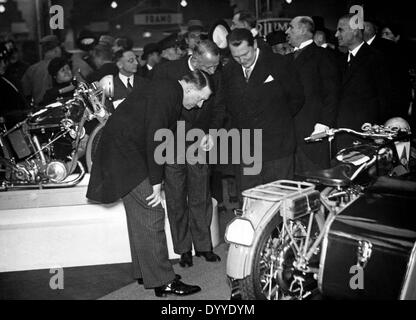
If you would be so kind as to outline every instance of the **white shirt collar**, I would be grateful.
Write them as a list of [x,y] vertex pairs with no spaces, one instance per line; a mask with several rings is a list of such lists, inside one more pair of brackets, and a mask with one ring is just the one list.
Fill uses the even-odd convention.
[[242,65],[243,73],[247,70],[251,71],[249,72],[251,73],[255,67],[256,64],[259,56],[260,50],[258,47],[256,50],[256,57],[253,64],[248,68],[246,68],[243,66]]
[[122,81],[126,88],[127,88],[127,80],[130,79],[130,82],[131,86],[134,86],[134,75],[133,75],[129,77],[126,76],[120,73],[119,72],[119,77],[121,81]]
[[375,35],[366,42],[368,43],[366,44],[371,45],[374,40],[375,40],[376,36],[377,35]]
[[364,44],[365,43],[364,41],[354,49],[353,50],[349,50],[349,54],[350,53],[355,57],[360,49]]
[[250,30],[254,38],[256,38],[259,33],[257,29],[255,28],[253,28]]
[[313,43],[313,39],[309,39],[311,40],[307,40],[301,43],[299,47],[294,48],[294,51],[300,50]]
[[192,54],[188,59],[188,66],[191,71],[195,71],[194,67],[192,66],[191,62]]
[[325,43],[320,46],[323,48],[327,48],[328,47],[328,43]]
[[147,69],[150,71],[154,68],[148,64],[146,64]]

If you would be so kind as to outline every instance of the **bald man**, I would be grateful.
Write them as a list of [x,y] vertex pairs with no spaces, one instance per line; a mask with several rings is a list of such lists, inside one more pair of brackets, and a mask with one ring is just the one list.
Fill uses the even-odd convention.
[[297,147],[295,155],[295,173],[302,173],[307,171],[324,169],[329,167],[329,161],[330,157],[327,145],[323,143],[319,144],[309,144],[305,143],[304,138],[316,131],[322,130],[335,125],[336,119],[338,97],[340,86],[340,72],[334,56],[327,50],[316,45],[313,40],[315,29],[314,21],[310,17],[302,16],[294,18],[290,23],[289,27],[286,32],[289,44],[293,47],[295,52],[291,55],[294,61],[294,65],[303,86],[305,100],[303,106],[295,118],[296,133],[297,139]]

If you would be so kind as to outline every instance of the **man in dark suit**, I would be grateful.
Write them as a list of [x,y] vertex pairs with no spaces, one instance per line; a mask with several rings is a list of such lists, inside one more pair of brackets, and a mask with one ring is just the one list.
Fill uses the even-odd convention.
[[128,50],[120,49],[115,54],[115,59],[114,59],[119,70],[118,74],[114,76],[114,94],[112,98],[114,108],[117,108],[120,103],[133,91],[133,88],[139,85],[142,79],[143,78],[136,74],[138,69],[138,62],[135,54],[132,50]]
[[[221,260],[212,250],[210,227],[212,216],[212,203],[209,185],[209,164],[203,164],[177,163],[165,165],[165,185],[167,208],[170,223],[173,242],[175,252],[181,255],[180,265],[184,267],[193,265],[192,256],[192,243],[198,256],[202,256],[208,261],[213,262]],[[213,42],[208,40],[203,40],[196,45],[192,55],[183,59],[164,63],[157,66],[154,70],[153,79],[167,79],[176,80],[193,70],[201,70],[211,75],[215,92],[220,86],[220,74],[215,72],[219,64],[219,50]],[[219,105],[215,104],[215,95],[207,101],[201,110],[182,110],[181,120],[185,121],[186,132],[194,128],[202,129],[207,134],[209,129],[215,129],[221,127],[224,111]],[[191,143],[185,146],[189,147]]]
[[158,42],[159,48],[161,51],[161,59],[160,63],[164,63],[168,61],[173,61],[181,59],[183,54],[180,45],[177,34],[171,34]]
[[118,73],[118,69],[116,65],[113,61],[113,54],[112,49],[110,45],[102,44],[97,44],[92,51],[92,59],[96,68],[93,72],[88,75],[86,80],[90,83],[100,81],[104,76],[109,75],[115,75]]
[[299,173],[307,171],[323,169],[329,167],[329,154],[327,144],[323,143],[307,144],[303,139],[316,131],[321,131],[335,126],[338,98],[340,86],[340,74],[337,63],[334,57],[326,50],[317,46],[313,41],[314,31],[314,22],[312,18],[303,16],[299,16],[292,20],[286,32],[288,36],[288,41],[294,48],[295,52],[291,55],[294,60],[295,67],[303,86],[305,101],[300,111],[296,116],[295,120],[297,139],[296,161],[295,166],[295,172]]
[[141,60],[145,61],[145,64],[141,67],[139,68],[138,73],[141,76],[145,78],[151,79],[152,78],[153,68],[161,61],[160,50],[159,45],[156,43],[150,43],[144,46],[142,57],[141,55]]
[[10,78],[6,77],[6,69],[9,63],[9,59],[11,55],[11,52],[7,43],[0,42],[0,89],[2,101],[0,104],[0,118],[6,121],[6,123],[9,129],[19,122],[25,119],[26,115],[30,111],[22,94]]
[[93,163],[91,176],[86,197],[92,200],[104,203],[112,203],[121,198],[126,210],[134,277],[147,288],[155,288],[156,297],[168,294],[185,295],[195,293],[201,289],[197,286],[190,286],[181,282],[174,272],[168,257],[168,252],[164,228],[165,214],[160,204],[162,200],[161,189],[163,177],[163,166],[156,158],[156,150],[159,144],[155,139],[155,133],[162,129],[169,129],[175,126],[183,108],[190,109],[200,105],[209,98],[211,91],[208,78],[203,72],[196,71],[182,77],[179,81],[162,80],[151,83],[143,95],[143,90],[135,90],[119,107],[109,119],[104,128]]
[[[389,79],[389,75],[384,66],[384,62],[381,54],[377,51],[371,48],[363,39],[363,30],[349,22],[355,17],[352,13],[339,18],[336,35],[340,46],[348,48],[348,55],[343,55],[340,62],[343,72],[337,119],[337,126],[359,130],[364,123],[368,122],[374,124],[382,124],[386,121],[388,117],[391,99],[391,85]],[[338,136],[337,145],[338,149],[349,146],[356,139],[348,135]]]
[[375,20],[367,19],[364,23],[364,41],[373,48],[381,52],[382,53],[386,68],[389,73],[389,77],[391,81],[392,108],[389,112],[389,117],[399,117],[407,118],[411,99],[411,85],[409,73],[409,65],[405,55],[396,43],[380,37],[378,32],[379,28]]
[[242,141],[243,146],[250,145],[251,153],[257,146],[253,133],[255,129],[262,129],[262,159],[254,159],[255,164],[262,168],[260,173],[255,175],[244,175],[246,164],[242,163],[238,174],[239,186],[243,190],[265,183],[280,179],[292,178],[293,174],[294,154],[296,145],[294,123],[294,116],[300,109],[303,103],[302,87],[288,61],[284,56],[276,55],[265,50],[259,49],[250,31],[243,29],[234,29],[228,36],[229,47],[233,58],[223,69],[223,83],[221,95],[221,102],[226,108],[234,122],[234,127],[241,129],[250,129],[251,134],[250,141]]

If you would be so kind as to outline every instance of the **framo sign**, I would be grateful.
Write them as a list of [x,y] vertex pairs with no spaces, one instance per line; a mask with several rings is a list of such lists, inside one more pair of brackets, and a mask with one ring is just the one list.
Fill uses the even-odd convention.
[[285,31],[288,29],[291,19],[289,18],[270,18],[266,19],[262,19],[257,21],[257,28],[261,37],[265,37],[266,36],[270,33],[281,30],[281,31]]
[[134,17],[134,24],[139,25],[163,25],[178,24],[182,24],[183,20],[183,17],[181,13],[143,13],[141,14],[136,14]]

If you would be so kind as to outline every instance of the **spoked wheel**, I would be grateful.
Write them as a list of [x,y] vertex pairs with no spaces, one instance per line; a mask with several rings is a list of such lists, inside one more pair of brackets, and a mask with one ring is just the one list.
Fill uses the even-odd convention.
[[[255,250],[253,265],[251,275],[241,280],[237,280],[236,286],[243,300],[299,300],[308,298],[317,288],[317,283],[312,273],[301,272],[295,265],[297,261],[297,256],[298,249],[302,247],[306,239],[309,216],[294,221],[290,221],[289,226],[289,231],[283,229],[283,224],[281,216],[277,215],[263,231]],[[312,235],[315,235],[319,229],[318,225],[315,221],[312,225]],[[319,259],[318,255],[309,261],[309,265],[318,265]],[[311,242],[317,237],[313,236]]]
[[102,133],[105,123],[100,123],[93,131],[89,137],[86,149],[86,162],[89,174],[91,171],[93,161],[93,158],[96,152]]

